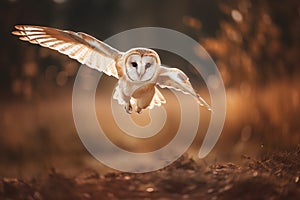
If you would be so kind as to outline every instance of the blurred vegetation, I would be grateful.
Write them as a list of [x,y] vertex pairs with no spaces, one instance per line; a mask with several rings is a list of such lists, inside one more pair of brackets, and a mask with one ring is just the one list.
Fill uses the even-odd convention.
[[[77,136],[73,121],[71,108],[72,86],[79,64],[65,56],[53,51],[22,42],[10,34],[15,24],[33,24],[85,32],[103,40],[112,35],[128,29],[144,26],[160,26],[183,32],[201,43],[214,59],[222,75],[226,87],[228,108],[225,126],[214,156],[228,158],[243,154],[258,154],[262,151],[293,147],[300,143],[300,128],[298,124],[300,117],[300,88],[299,84],[300,72],[300,41],[300,4],[298,0],[280,1],[229,0],[225,1],[146,1],[142,3],[136,0],[121,1],[99,0],[47,0],[43,1],[27,0],[1,0],[0,5],[0,109],[0,174],[30,173],[37,169],[26,163],[39,163],[39,168],[46,169],[53,165],[63,168],[86,166],[85,160],[88,155]],[[7,171],[7,166],[11,166],[12,172]]]
[[227,126],[225,124],[225,133],[227,128],[230,134],[240,135],[240,140],[245,141],[257,137],[260,141],[262,146],[267,145],[272,149],[281,148],[288,148],[297,145],[300,141],[299,126],[296,121],[300,116],[299,107],[300,99],[299,88],[300,40],[299,34],[300,32],[300,21],[299,2],[295,1],[289,1],[283,4],[277,1],[270,3],[263,1],[257,2],[245,0],[243,1],[233,1],[219,4],[220,10],[224,15],[220,22],[220,28],[213,37],[203,38],[199,39],[215,59],[221,73],[227,89],[228,105]]

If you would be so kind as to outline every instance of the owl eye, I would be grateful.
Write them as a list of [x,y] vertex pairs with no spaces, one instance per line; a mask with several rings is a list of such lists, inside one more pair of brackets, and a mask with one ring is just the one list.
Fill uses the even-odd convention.
[[146,66],[146,69],[150,67],[151,65],[151,63],[146,63],[145,68]]
[[139,65],[135,62],[133,62],[131,63],[132,67],[136,67],[135,68]]

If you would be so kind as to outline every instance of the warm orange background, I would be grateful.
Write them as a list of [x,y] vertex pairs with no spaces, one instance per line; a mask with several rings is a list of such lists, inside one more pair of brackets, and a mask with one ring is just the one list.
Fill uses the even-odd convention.
[[[16,24],[27,24],[40,25],[85,32],[103,40],[112,35],[128,29],[144,26],[160,26],[180,31],[199,41],[213,57],[222,75],[225,84],[227,96],[227,115],[225,125],[220,139],[213,151],[204,161],[213,162],[223,160],[237,160],[243,155],[259,156],[270,151],[293,148],[300,143],[300,129],[299,125],[300,113],[299,32],[300,5],[298,0],[282,1],[264,1],[254,2],[249,0],[237,1],[144,1],[100,1],[96,0],[86,1],[54,0],[38,1],[2,0],[0,4],[0,160],[0,176],[19,176],[28,177],[41,174],[52,167],[70,174],[89,167],[102,172],[108,170],[94,159],[85,149],[76,132],[72,116],[72,88],[77,71],[80,64],[56,52],[20,41],[10,33]],[[171,140],[177,128],[179,119],[178,103],[170,91],[162,90],[168,101],[166,108],[171,116],[162,133],[156,137],[143,141],[129,138],[121,133],[109,117],[103,117],[103,106],[96,103],[98,119],[110,132],[109,137],[122,148],[143,152],[159,148]],[[192,84],[205,99],[209,97],[204,82],[188,63],[175,55],[159,51],[163,62],[170,66],[178,67],[190,76]],[[188,153],[195,156],[200,146],[209,122],[210,113],[201,107],[201,117],[199,135]],[[99,85],[96,101],[101,98],[102,90],[106,94],[105,99],[109,100],[109,95],[116,81],[106,76]],[[141,124],[145,124],[149,121],[146,110],[141,116],[133,115],[134,120]]]

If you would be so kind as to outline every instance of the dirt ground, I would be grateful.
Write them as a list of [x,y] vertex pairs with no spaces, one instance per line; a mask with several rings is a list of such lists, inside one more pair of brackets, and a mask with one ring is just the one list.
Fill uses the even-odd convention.
[[300,195],[300,145],[295,151],[272,153],[259,160],[254,159],[247,156],[243,156],[243,162],[238,165],[234,163],[221,163],[212,165],[198,164],[186,155],[181,158],[171,165],[161,170],[154,172],[142,174],[116,173],[110,173],[102,175],[90,170],[85,171],[73,177],[68,177],[53,170],[47,178],[34,178],[30,181],[26,181],[15,178],[3,178],[0,182],[0,199],[52,200],[73,199],[71,200],[106,199],[297,199]]

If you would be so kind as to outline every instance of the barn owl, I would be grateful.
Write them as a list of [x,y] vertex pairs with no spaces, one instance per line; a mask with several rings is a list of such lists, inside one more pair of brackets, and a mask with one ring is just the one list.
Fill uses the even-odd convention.
[[211,110],[210,106],[195,92],[186,74],[177,68],[170,68],[162,65],[159,56],[154,50],[146,48],[133,48],[125,52],[121,52],[110,46],[85,33],[62,30],[48,27],[25,25],[16,25],[16,30],[11,33],[20,37],[18,39],[50,48],[68,56],[89,67],[105,73],[106,75],[116,77],[118,81],[113,93],[113,97],[121,105],[125,106],[126,112],[130,114],[134,111],[139,113],[144,109],[162,105],[166,100],[157,87],[174,89],[193,96],[201,106],[205,106],[207,109]]

